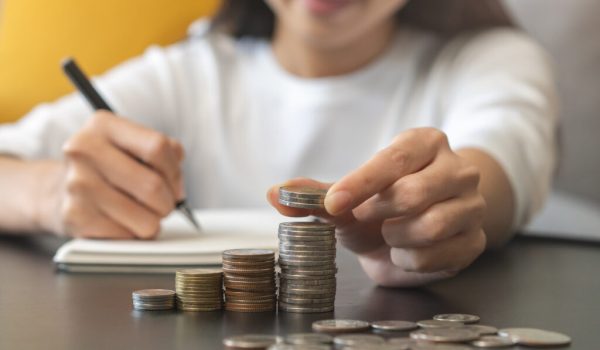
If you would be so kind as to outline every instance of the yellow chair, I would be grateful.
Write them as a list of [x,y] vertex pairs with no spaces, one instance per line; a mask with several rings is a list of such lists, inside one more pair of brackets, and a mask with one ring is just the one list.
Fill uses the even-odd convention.
[[63,0],[46,1],[40,0],[0,0],[0,79],[0,122],[15,121],[38,103],[53,100],[71,91],[71,87],[60,69],[60,60],[72,54],[90,75],[98,74],[126,59],[141,54],[149,44],[165,45],[184,38],[189,24],[195,19],[212,14],[218,5],[218,0],[107,0],[97,1]]

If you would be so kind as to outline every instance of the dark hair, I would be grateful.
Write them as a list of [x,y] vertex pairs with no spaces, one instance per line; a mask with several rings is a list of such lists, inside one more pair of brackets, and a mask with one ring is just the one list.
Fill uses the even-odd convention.
[[[410,0],[404,8],[396,15],[400,23],[436,32],[443,35],[453,35],[468,30],[473,30],[499,26],[512,26],[510,18],[498,0]],[[226,32],[237,38],[246,37],[272,38],[276,17],[264,0],[223,0],[219,10],[213,19],[213,28]]]

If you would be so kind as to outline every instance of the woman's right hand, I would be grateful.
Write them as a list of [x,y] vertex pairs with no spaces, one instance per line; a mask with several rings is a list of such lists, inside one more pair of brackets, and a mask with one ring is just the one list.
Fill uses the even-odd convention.
[[176,202],[184,197],[181,165],[183,158],[183,148],[178,142],[158,132],[144,127],[105,111],[100,111],[95,113],[88,123],[64,144],[63,149],[65,160],[60,170],[55,172],[55,185],[49,197],[41,199],[47,203],[40,214],[44,227],[52,231],[77,237],[123,239],[150,239],[156,236],[160,228],[160,221],[173,210]]

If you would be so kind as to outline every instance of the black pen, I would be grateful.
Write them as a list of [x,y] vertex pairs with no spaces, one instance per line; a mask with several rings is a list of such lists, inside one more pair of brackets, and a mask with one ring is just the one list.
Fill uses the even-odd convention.
[[[73,84],[92,106],[96,110],[105,110],[110,112],[114,112],[93,86],[87,77],[77,65],[73,58],[68,58],[63,61],[62,66],[63,70]],[[184,198],[175,204],[177,209],[185,216],[196,229],[200,233],[200,227],[191,210],[187,205]]]

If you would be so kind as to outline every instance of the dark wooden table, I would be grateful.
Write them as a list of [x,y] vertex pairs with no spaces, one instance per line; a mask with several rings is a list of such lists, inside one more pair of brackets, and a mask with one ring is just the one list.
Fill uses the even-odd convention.
[[56,272],[51,259],[60,242],[58,238],[46,237],[20,238],[0,236],[0,349],[221,349],[222,338],[229,335],[249,333],[281,334],[309,331],[314,320],[329,318],[350,318],[367,320],[392,319],[418,320],[431,318],[434,314],[450,312],[474,313],[481,316],[482,323],[497,326],[529,326],[564,332],[574,338],[570,349],[600,349],[600,245],[527,238],[518,238],[502,251],[487,253],[470,268],[456,278],[419,289],[387,289],[375,287],[362,272],[354,257],[346,252],[340,252],[338,262],[340,269],[335,313],[315,314],[264,313],[250,314],[227,312],[193,313],[171,312],[135,312],[131,306],[131,292],[136,289],[151,288],[173,288],[173,276],[163,275],[73,274]]

